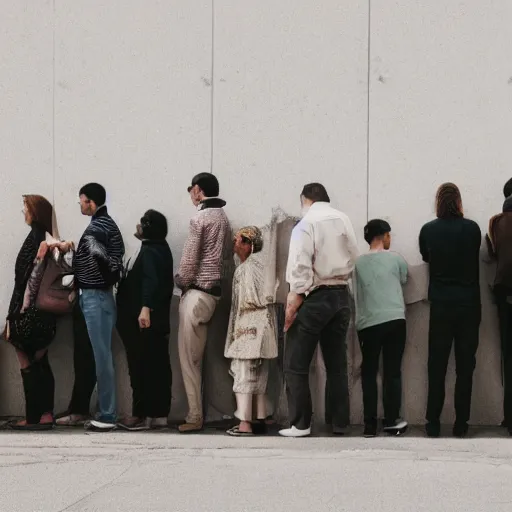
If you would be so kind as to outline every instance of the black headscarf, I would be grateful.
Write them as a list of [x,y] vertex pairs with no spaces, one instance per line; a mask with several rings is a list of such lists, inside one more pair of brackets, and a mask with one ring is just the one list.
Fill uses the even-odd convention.
[[142,238],[148,240],[165,240],[168,233],[168,226],[166,217],[160,212],[153,210],[148,210],[141,219]]

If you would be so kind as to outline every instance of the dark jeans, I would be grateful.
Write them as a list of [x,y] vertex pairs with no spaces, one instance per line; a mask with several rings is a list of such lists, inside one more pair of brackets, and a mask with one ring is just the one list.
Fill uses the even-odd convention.
[[152,328],[140,330],[137,319],[124,318],[120,311],[120,318],[117,324],[117,330],[125,346],[132,390],[132,416],[140,418],[159,418],[168,417],[170,411],[172,375],[170,361],[168,336]]
[[461,305],[435,302],[431,304],[430,313],[429,344],[428,374],[429,382],[427,411],[426,418],[428,422],[438,422],[444,405],[445,395],[445,379],[452,343],[455,347],[456,372],[455,403],[456,421],[463,424],[469,420],[470,415],[473,375],[476,363],[476,353],[479,342],[479,327],[481,320],[481,304],[469,305]]
[[96,382],[96,369],[93,351],[84,317],[78,301],[73,311],[74,355],[73,353],[74,373],[74,385],[70,404],[68,410],[69,414],[77,414],[87,416],[90,414],[90,404],[91,398]]
[[330,410],[333,426],[345,428],[350,420],[347,363],[346,336],[350,320],[349,296],[347,287],[316,289],[306,298],[298,313],[297,318],[287,333],[285,349],[284,365],[290,424],[300,429],[310,428],[313,411],[309,383],[309,369],[319,341],[327,373],[327,384],[329,391]]
[[512,428],[512,305],[508,301],[509,295],[512,300],[512,293],[505,290],[496,289],[495,294],[499,320],[502,361],[502,374],[504,390],[504,422],[507,427]]
[[400,415],[402,392],[401,367],[406,339],[406,320],[395,320],[367,328],[359,331],[358,335],[362,353],[362,383],[364,410],[364,424],[377,424],[377,410],[378,392],[376,379],[378,373],[381,350],[383,354],[383,400],[385,420],[386,424],[392,424]]

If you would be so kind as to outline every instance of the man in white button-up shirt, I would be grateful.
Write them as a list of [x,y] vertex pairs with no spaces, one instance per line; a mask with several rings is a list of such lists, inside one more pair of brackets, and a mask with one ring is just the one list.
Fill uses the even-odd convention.
[[349,421],[349,402],[346,345],[346,335],[350,320],[349,294],[347,284],[358,256],[357,242],[351,222],[345,214],[331,207],[329,197],[324,186],[316,182],[305,186],[301,195],[303,217],[292,232],[287,270],[287,278],[290,288],[287,303],[285,325],[287,333],[284,363],[289,410],[290,428],[280,431],[281,435],[288,437],[302,437],[311,434],[312,405],[309,384],[309,369],[318,341],[321,347],[327,374],[327,387],[330,412],[334,434],[342,434]]

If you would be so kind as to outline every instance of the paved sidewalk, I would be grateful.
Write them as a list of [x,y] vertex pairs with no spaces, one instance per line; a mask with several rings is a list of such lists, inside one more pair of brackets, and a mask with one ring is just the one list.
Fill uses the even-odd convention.
[[79,430],[63,430],[46,433],[0,432],[0,512],[120,511],[225,512],[265,511],[436,512],[510,512],[512,508],[512,440],[499,429],[474,430],[470,439],[425,439],[421,431],[413,429],[407,436],[400,438],[381,437],[367,440],[354,435],[345,438],[317,437],[306,439],[284,439],[277,437],[238,439],[215,433],[185,436],[170,432],[87,434]]

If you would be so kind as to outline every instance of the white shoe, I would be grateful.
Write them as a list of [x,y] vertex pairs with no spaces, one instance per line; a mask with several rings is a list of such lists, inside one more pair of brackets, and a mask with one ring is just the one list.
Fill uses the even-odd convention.
[[279,431],[279,435],[283,436],[284,437],[292,437],[297,438],[302,437],[306,437],[311,435],[311,428],[306,429],[302,430],[298,429],[294,426],[291,427],[287,429],[284,429]]
[[168,418],[166,417],[161,417],[159,418],[152,418],[150,424],[150,428],[153,430],[159,430],[168,428]]
[[85,430],[87,430],[95,432],[110,432],[116,429],[116,425],[112,423],[100,422],[102,421],[94,420],[90,420],[92,421],[86,423],[85,426]]

